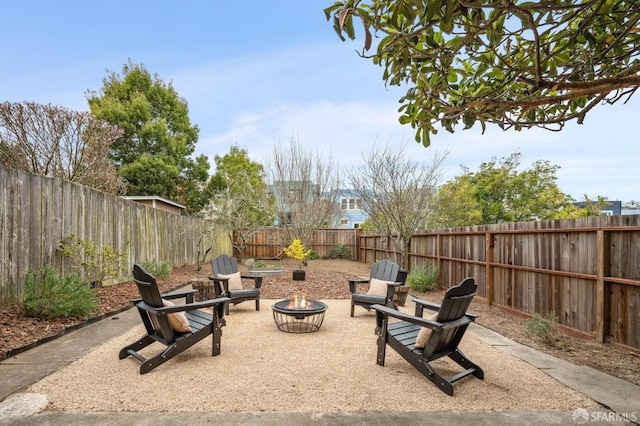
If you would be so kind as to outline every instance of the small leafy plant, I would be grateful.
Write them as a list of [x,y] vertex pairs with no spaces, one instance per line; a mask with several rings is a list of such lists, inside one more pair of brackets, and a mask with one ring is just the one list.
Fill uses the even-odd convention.
[[[128,258],[128,252],[118,250],[106,245],[99,246],[90,240],[83,240],[74,234],[69,234],[64,237],[57,250],[63,255],[71,259],[73,269],[87,280],[91,282],[96,282],[98,286],[102,286],[104,280],[108,277],[117,278],[119,274],[123,272]],[[130,241],[125,244],[129,245]]]
[[424,265],[420,266],[417,266],[412,269],[407,277],[407,285],[412,289],[422,292],[430,291],[437,278],[438,274],[438,269],[434,266],[430,266],[426,267]]
[[544,317],[537,313],[534,314],[531,319],[527,320],[525,323],[526,328],[525,335],[528,337],[536,337],[544,343],[550,346],[562,349],[566,346],[566,343],[559,338],[558,325],[558,318],[553,310]]
[[306,250],[303,244],[300,239],[294,239],[290,246],[283,249],[284,253],[289,257],[293,258],[299,261],[300,265],[299,269],[302,269],[305,261],[310,254],[311,254],[312,250]]
[[339,244],[332,248],[330,252],[325,256],[329,259],[349,259],[351,256],[350,250],[347,246],[343,244]]
[[56,271],[49,265],[37,271],[31,270],[25,275],[25,289],[26,295],[22,305],[26,316],[38,318],[52,318],[86,316],[99,312],[98,299],[90,285],[81,279],[79,274],[75,272],[65,277],[60,277]]
[[159,264],[154,263],[150,262],[142,262],[141,265],[146,271],[158,279],[165,279],[169,278],[171,270],[167,262],[163,262]]

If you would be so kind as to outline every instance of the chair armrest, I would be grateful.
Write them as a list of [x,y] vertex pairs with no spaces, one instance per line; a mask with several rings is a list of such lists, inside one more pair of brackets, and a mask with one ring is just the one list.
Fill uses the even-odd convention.
[[[433,311],[438,312],[440,311],[441,305],[417,298],[411,299],[415,302],[416,306],[415,315],[418,316],[423,316],[422,309],[426,308]],[[475,318],[479,315],[467,312],[464,314],[473,320],[477,319]]]
[[425,308],[432,311],[439,312],[441,307],[441,305],[417,298],[411,298],[415,304],[415,315],[421,317],[423,316],[423,309]]
[[413,297],[412,300],[417,304],[421,305],[421,306],[430,310],[436,311],[436,312],[440,310],[441,305],[428,301],[418,298]]
[[212,281],[213,281],[214,285],[214,290],[217,296],[219,296],[222,294],[228,294],[229,277],[224,278],[212,275],[207,278]]
[[442,329],[444,325],[435,321],[420,317],[410,315],[397,310],[395,310],[383,305],[375,304],[370,307],[376,311],[376,316],[380,317],[380,321],[379,326],[381,326],[383,316],[388,316],[418,325],[426,327],[433,329]]
[[256,289],[260,289],[262,284],[263,278],[263,276],[261,275],[245,274],[241,274],[241,279],[253,279],[254,281],[254,286]]
[[230,301],[230,299],[226,297],[222,297],[203,301],[186,304],[167,307],[154,307],[149,305],[142,301],[136,304],[137,307],[146,311],[150,312],[154,312],[156,314],[165,314],[178,312],[182,312],[199,309],[206,308],[214,306]]
[[[188,290],[184,291],[176,292],[161,294],[162,298],[171,300],[172,299],[183,298],[187,298],[188,300],[191,295],[191,301],[193,300],[193,296],[198,290]],[[135,305],[142,301],[142,298],[136,298],[129,301]]]
[[428,319],[410,315],[387,307],[382,305],[377,304],[370,307],[376,310],[377,321],[380,315],[380,322],[378,326],[381,326],[383,316],[390,316],[401,320],[432,329],[436,331],[459,327],[466,324],[473,322],[475,319],[466,314],[457,320],[449,321],[443,323]]
[[166,293],[161,294],[161,297],[167,299],[188,298],[186,297],[193,296],[196,292],[197,294],[197,290],[185,290],[185,291]]
[[369,278],[365,278],[360,277],[356,278],[348,279],[349,287],[349,289],[352,294],[357,292],[356,291],[356,285],[359,284],[367,284],[371,281],[370,280]]
[[248,274],[241,274],[241,278],[250,279],[256,279],[264,277],[262,275]]

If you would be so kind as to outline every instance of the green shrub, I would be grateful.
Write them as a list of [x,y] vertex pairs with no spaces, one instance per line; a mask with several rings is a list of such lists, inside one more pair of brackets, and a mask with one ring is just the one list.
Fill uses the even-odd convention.
[[317,250],[316,252],[314,249],[310,249],[308,254],[305,259],[308,260],[317,260],[318,258]]
[[82,280],[79,274],[75,272],[65,277],[59,277],[56,271],[49,265],[37,271],[30,270],[25,277],[25,289],[26,295],[22,305],[26,316],[40,318],[51,318],[85,316],[99,312],[98,299],[90,285]]
[[19,302],[19,297],[17,294],[16,290],[19,286],[16,286],[10,277],[4,288],[0,288],[0,308]]
[[142,262],[141,265],[146,271],[158,279],[165,279],[169,278],[170,274],[170,268],[168,263],[164,262],[160,264],[149,262]]
[[326,258],[329,259],[350,259],[351,257],[350,249],[345,245],[343,244],[338,244],[340,245],[336,245],[327,255]]
[[[59,245],[58,250],[61,254],[71,259],[74,270],[84,277],[87,281],[95,282],[101,287],[105,278],[118,278],[120,274],[124,271],[126,263],[128,259],[128,252],[119,250],[107,245],[99,246],[90,240],[83,240],[75,234],[67,234]],[[128,246],[130,242],[125,243]]]
[[534,314],[533,317],[525,322],[526,329],[525,334],[528,337],[536,337],[544,343],[553,347],[564,348],[567,344],[560,339],[559,340],[558,325],[558,318],[555,313],[552,311],[544,317],[537,313]]
[[407,277],[407,285],[412,289],[422,292],[430,291],[438,276],[438,271],[437,267],[433,266],[426,267],[424,266],[415,266],[410,272]]

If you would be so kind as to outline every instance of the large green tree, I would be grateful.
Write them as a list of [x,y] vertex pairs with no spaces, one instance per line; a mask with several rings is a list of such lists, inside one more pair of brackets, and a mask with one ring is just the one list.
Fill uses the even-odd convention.
[[[537,1],[511,0],[341,0],[324,10],[328,20],[333,18],[334,28],[342,40],[355,37],[354,19],[361,21],[364,29],[364,48],[361,54],[383,68],[383,79],[386,84],[407,87],[406,95],[401,98],[400,122],[409,124],[416,129],[416,140],[428,145],[438,123],[450,132],[461,122],[466,130],[478,122],[484,131],[486,123],[496,124],[504,129],[539,127],[559,130],[569,121],[583,122],[585,115],[597,105],[629,99],[640,84],[640,2],[612,0],[559,0]],[[375,53],[366,54],[373,47]]]
[[171,83],[165,84],[157,74],[152,76],[143,65],[134,64],[130,61],[122,67],[122,75],[109,70],[100,92],[88,91],[87,98],[92,113],[97,117],[121,128],[125,133],[112,144],[110,154],[119,174],[128,181],[128,193],[132,195],[157,195],[183,203],[190,215],[200,211],[207,202],[205,187],[208,176],[209,164],[206,156],[192,157],[198,137],[199,129],[190,123],[187,102],[179,97]]
[[571,197],[561,192],[556,184],[556,172],[559,167],[544,160],[538,160],[524,170],[520,170],[521,155],[518,151],[499,161],[495,158],[481,164],[477,172],[470,171],[467,167],[463,167],[463,173],[449,181],[439,189],[436,199],[434,216],[430,220],[430,227],[448,227],[507,222],[513,222],[557,218],[563,210],[571,208]]
[[478,224],[482,223],[482,213],[476,195],[475,190],[466,174],[455,177],[439,187],[437,192],[432,201],[434,207],[431,215],[427,218],[428,228],[432,229],[456,227]]
[[274,202],[270,194],[263,165],[250,159],[246,150],[233,145],[228,153],[223,156],[215,155],[215,162],[216,171],[209,181],[207,188],[211,195],[211,203],[205,215],[225,228],[231,230],[232,245],[242,255],[247,245],[248,239],[262,227],[272,225],[275,218]]

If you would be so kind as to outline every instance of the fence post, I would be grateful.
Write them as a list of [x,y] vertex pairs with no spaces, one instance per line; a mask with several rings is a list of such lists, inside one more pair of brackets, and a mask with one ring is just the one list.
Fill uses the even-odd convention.
[[486,299],[489,306],[491,306],[493,301],[493,279],[494,281],[493,272],[493,267],[492,265],[494,260],[493,256],[494,238],[493,234],[488,231],[485,235],[485,283]]
[[603,228],[597,229],[596,246],[596,307],[595,305],[596,312],[595,325],[596,329],[595,338],[600,343],[604,342],[604,337],[605,317],[607,313],[605,296],[605,282],[604,277],[608,275],[608,260],[609,234],[605,232]]
[[438,269],[438,280],[442,288],[443,261],[441,260],[443,250],[442,241],[442,234],[439,230],[436,235],[436,265]]

